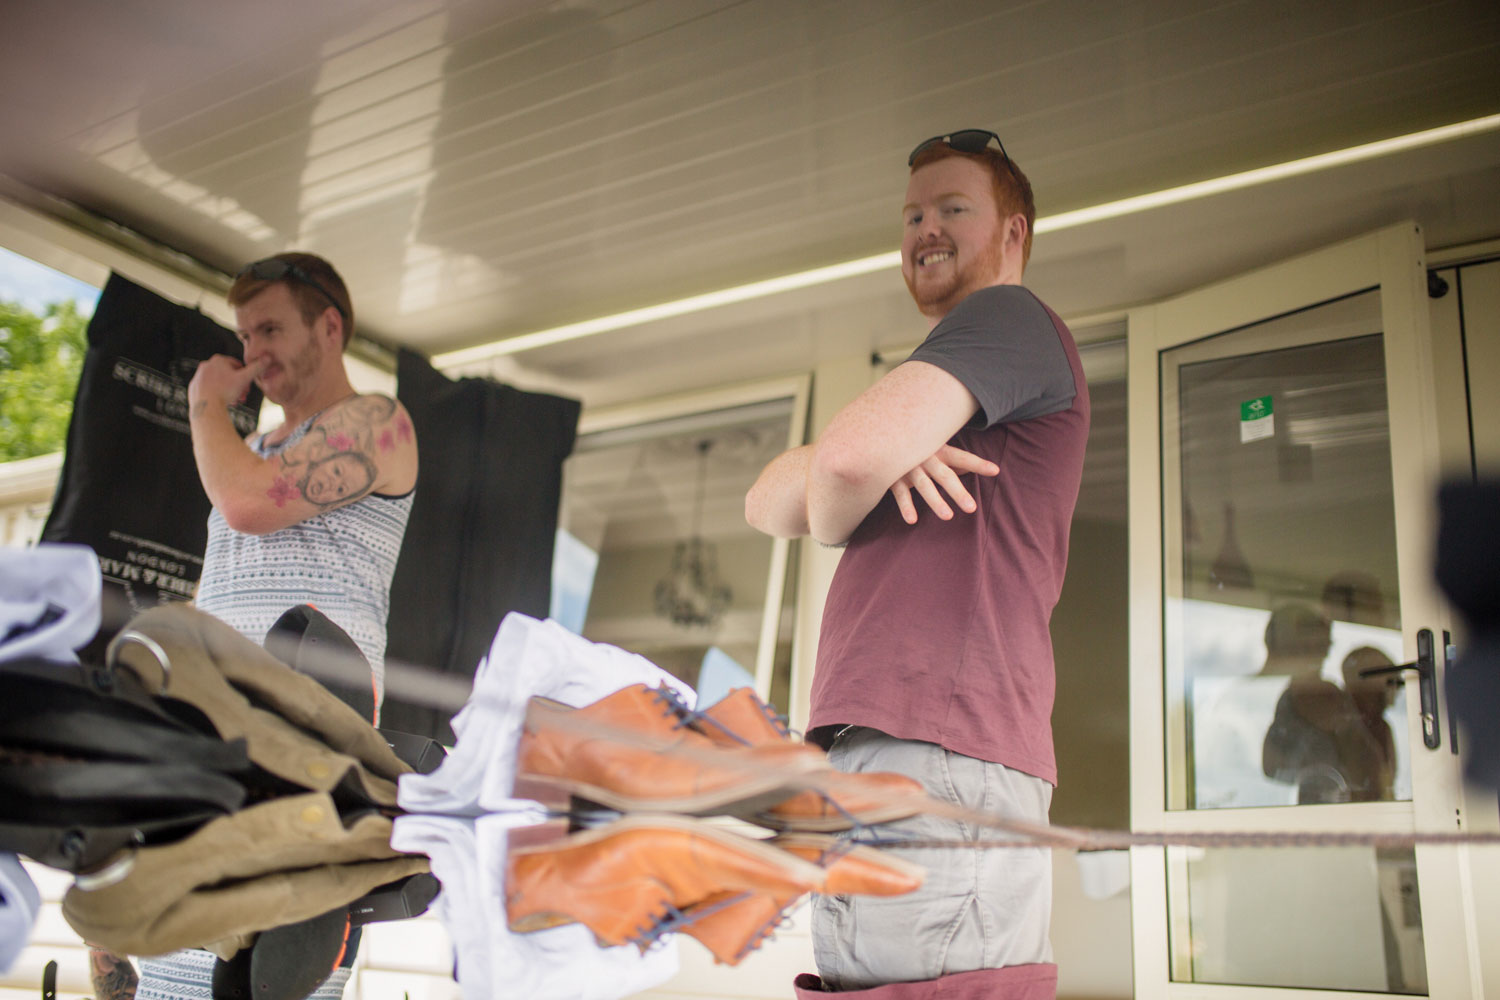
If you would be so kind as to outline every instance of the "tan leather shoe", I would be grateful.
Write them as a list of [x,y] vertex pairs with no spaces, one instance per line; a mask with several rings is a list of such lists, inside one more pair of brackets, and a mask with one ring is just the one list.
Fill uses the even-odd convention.
[[[816,834],[784,834],[765,842],[822,868],[825,879],[814,891],[832,894],[902,895],[921,886],[925,873],[921,866],[870,848]],[[724,891],[684,910],[675,928],[701,941],[721,964],[735,965],[760,946],[784,919],[784,915],[801,896],[776,891],[748,892]]]
[[[828,832],[901,819],[920,812],[924,793],[921,784],[908,777],[890,772],[847,774],[831,770],[818,776],[812,787],[803,790],[766,809],[736,813],[749,821],[774,829]],[[766,705],[750,688],[736,688],[711,707],[700,711],[680,709],[692,728],[720,746],[762,746],[792,743],[790,733],[770,706]]]
[[681,710],[693,728],[719,744],[750,746],[792,741],[792,737],[783,717],[756,695],[752,688],[734,688],[709,708],[695,712],[681,705]]
[[757,824],[772,829],[788,831],[832,832],[893,821],[921,813],[926,795],[920,783],[909,777],[892,772],[845,773],[831,770],[812,779],[811,786],[774,805],[744,817]]
[[670,690],[633,685],[582,708],[572,708],[550,700],[533,698],[528,706],[518,751],[516,795],[546,801],[560,791],[624,812],[655,811],[698,815],[755,812],[787,797],[790,789],[805,787],[811,773],[832,772],[818,748],[784,742],[751,747],[719,744],[685,724]]
[[605,827],[584,831],[553,844],[512,849],[507,856],[505,891],[509,928],[523,933],[574,920],[588,926],[602,946],[636,943],[644,949],[681,915],[681,909],[721,894],[760,893],[793,899],[827,881],[824,868],[797,855],[700,821],[670,816],[626,817]]

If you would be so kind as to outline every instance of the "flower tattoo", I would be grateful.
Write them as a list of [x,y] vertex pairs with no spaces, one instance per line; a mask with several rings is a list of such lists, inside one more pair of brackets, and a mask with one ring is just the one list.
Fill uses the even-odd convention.
[[278,508],[284,507],[287,501],[301,498],[301,492],[289,476],[278,476],[272,486],[267,492],[268,497],[273,500]]

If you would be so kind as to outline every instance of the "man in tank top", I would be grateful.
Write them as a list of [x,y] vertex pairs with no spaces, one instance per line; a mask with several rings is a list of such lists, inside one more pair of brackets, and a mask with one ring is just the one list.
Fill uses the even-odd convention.
[[[403,405],[389,396],[355,392],[343,362],[354,328],[354,311],[346,285],[328,261],[308,253],[281,253],[246,266],[227,293],[244,351],[243,362],[220,354],[199,365],[188,393],[192,442],[199,475],[213,507],[196,604],[259,644],[282,613],[299,604],[312,604],[351,635],[371,665],[374,711],[381,703],[390,586],[412,502],[419,465],[414,429]],[[98,997],[162,1000],[210,995],[214,955],[194,950],[142,961],[139,983],[128,960],[95,949],[91,954]],[[252,383],[283,410],[284,421],[273,430],[242,441],[229,418],[229,406],[243,399]],[[343,965],[312,995],[319,1000],[341,996],[355,948],[348,947]]]
[[[400,403],[386,395],[356,393],[349,380],[342,357],[353,330],[353,310],[343,281],[327,262],[311,254],[285,253],[248,265],[228,293],[244,348],[244,363],[219,355],[200,365],[188,389],[192,438],[199,474],[213,507],[197,605],[260,643],[280,615],[297,603],[311,603],[350,634],[372,665],[377,704],[383,691],[383,665],[390,584],[412,500],[418,465],[417,444],[410,419]],[[228,419],[228,406],[243,396],[252,381],[283,410],[285,420],[277,428],[242,443]]]

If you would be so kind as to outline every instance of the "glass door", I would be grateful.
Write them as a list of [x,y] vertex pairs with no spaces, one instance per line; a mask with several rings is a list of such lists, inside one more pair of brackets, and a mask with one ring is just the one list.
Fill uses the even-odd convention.
[[[1403,832],[1449,830],[1463,821],[1456,766],[1439,693],[1448,626],[1430,579],[1430,496],[1435,487],[1436,430],[1420,232],[1403,225],[1131,314],[1132,822],[1136,830],[1286,832],[1285,846],[1136,850],[1133,857],[1137,996],[1279,995],[1286,989],[1362,995],[1477,996],[1467,864],[1459,848],[1298,847],[1296,834],[1329,831]],[[1431,664],[1427,681],[1399,667],[1422,656]]]

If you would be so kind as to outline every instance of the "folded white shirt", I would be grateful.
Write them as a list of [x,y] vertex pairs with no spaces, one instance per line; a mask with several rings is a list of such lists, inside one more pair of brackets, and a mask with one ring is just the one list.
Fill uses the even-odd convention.
[[467,1000],[483,1000],[503,994],[546,1000],[614,1000],[665,982],[678,972],[677,942],[668,934],[643,955],[635,945],[601,949],[586,926],[572,924],[528,934],[512,934],[505,917],[503,877],[509,830],[546,821],[546,811],[537,802],[513,798],[516,752],[528,700],[539,695],[579,708],[632,684],[670,685],[689,707],[697,700],[691,688],[641,656],[579,637],[556,623],[513,613],[503,619],[487,656],[478,666],[471,698],[451,722],[458,742],[440,767],[430,775],[404,775],[399,782],[399,803],[408,814],[396,818],[392,844],[397,850],[428,854],[443,889],[434,905],[455,946],[458,979]]

